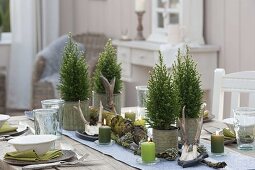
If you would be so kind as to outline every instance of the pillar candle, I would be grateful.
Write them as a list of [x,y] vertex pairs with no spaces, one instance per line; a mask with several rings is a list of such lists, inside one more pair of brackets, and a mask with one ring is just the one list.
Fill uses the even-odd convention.
[[126,112],[125,114],[125,118],[128,119],[129,119],[134,122],[136,118],[136,113],[132,112]]
[[106,120],[104,118],[104,125],[100,127],[99,128],[99,143],[104,144],[110,143],[111,141],[111,129],[110,127],[105,125],[106,124]]
[[149,140],[146,142],[141,143],[141,153],[142,161],[146,163],[149,163],[155,161],[155,144],[154,142],[150,142]]
[[220,132],[216,131],[216,133],[211,135],[211,152],[214,153],[224,153],[224,136],[218,133]]
[[137,12],[141,12],[145,11],[145,0],[135,0],[135,11]]

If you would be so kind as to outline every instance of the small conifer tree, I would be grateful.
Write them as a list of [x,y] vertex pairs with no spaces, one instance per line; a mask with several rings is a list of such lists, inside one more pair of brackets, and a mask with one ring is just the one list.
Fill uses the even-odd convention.
[[[197,65],[192,58],[191,53],[190,55],[190,50],[187,46],[186,49],[186,53],[182,54],[179,48],[178,53],[177,60],[173,65],[173,75],[174,83],[177,88],[179,92],[179,97],[180,95],[179,102],[182,108],[183,107],[185,106],[185,117],[190,118],[198,118],[200,113],[200,109],[202,104],[203,90],[202,92],[201,86],[200,75],[197,70]],[[179,111],[181,118],[181,108]]]
[[79,51],[77,43],[76,43],[72,40],[72,36],[69,32],[68,41],[64,49],[62,65],[61,64],[60,75],[60,84],[58,87],[60,91],[61,95],[62,98],[66,101],[80,101],[78,100],[84,101],[88,99],[90,92],[89,94],[90,88],[90,84],[88,74],[88,69],[86,61],[82,51]]
[[106,93],[100,77],[101,73],[104,77],[106,77],[109,82],[115,77],[115,83],[114,90],[114,94],[119,93],[120,93],[122,89],[121,72],[121,65],[117,63],[117,55],[116,50],[112,45],[111,39],[110,41],[109,39],[104,48],[104,50],[101,54],[100,52],[98,63],[97,63],[95,72],[94,77],[94,90],[98,93]]
[[148,83],[148,92],[146,100],[147,113],[148,121],[150,124],[154,129],[163,130],[168,130],[173,128],[170,124],[174,124],[177,119],[179,115],[179,112],[180,106],[178,102],[178,94],[173,84],[171,76],[166,67],[167,66],[163,64],[163,58],[160,52],[159,53],[159,63],[155,66],[150,74],[150,77]]

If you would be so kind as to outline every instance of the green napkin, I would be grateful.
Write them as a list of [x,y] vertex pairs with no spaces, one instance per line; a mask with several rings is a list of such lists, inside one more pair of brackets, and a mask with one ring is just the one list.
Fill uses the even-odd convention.
[[14,127],[10,126],[8,122],[7,123],[6,121],[0,129],[0,133],[12,132],[16,130],[17,128],[18,127]]
[[4,158],[7,159],[11,159],[25,161],[45,161],[49,160],[62,156],[62,154],[61,150],[51,150],[46,153],[43,155],[37,155],[35,151],[33,150],[27,150],[25,151],[21,151],[9,152],[5,154]]

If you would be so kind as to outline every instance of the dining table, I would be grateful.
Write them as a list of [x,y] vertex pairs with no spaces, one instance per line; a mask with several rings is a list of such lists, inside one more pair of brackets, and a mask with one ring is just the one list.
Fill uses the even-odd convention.
[[[134,154],[129,150],[117,145],[116,143],[111,146],[100,146],[94,145],[94,142],[83,141],[82,139],[79,139],[75,136],[73,131],[63,131],[61,138],[56,142],[55,147],[61,149],[67,150],[71,150],[75,153],[77,157],[87,154],[89,154],[85,161],[85,166],[71,167],[55,167],[55,169],[72,170],[80,170],[84,169],[97,170],[116,170],[143,169],[147,170],[154,169],[183,169],[182,167],[177,165],[177,161],[171,161],[161,160],[157,164],[151,165],[142,165],[136,161],[139,156]],[[226,169],[255,169],[255,151],[244,151],[237,149],[236,144],[229,144],[224,146],[225,154],[221,156],[214,156],[209,154],[209,161],[216,162],[225,161],[227,165]],[[210,152],[210,138],[212,131],[219,129],[225,128],[227,126],[222,122],[213,119],[203,124],[203,129],[201,133],[200,141]],[[22,166],[12,165],[8,163],[4,160],[4,155],[8,152],[15,151],[14,147],[6,141],[0,141],[0,170],[22,170]],[[9,124],[14,124],[23,125],[28,127],[28,131],[21,135],[32,134],[34,130],[34,122],[24,115],[25,116],[13,116],[8,120]],[[198,166],[184,169],[211,169],[207,166],[202,164],[196,165]],[[136,111],[136,107],[129,107],[127,108],[122,108],[122,115],[126,112],[131,110]]]

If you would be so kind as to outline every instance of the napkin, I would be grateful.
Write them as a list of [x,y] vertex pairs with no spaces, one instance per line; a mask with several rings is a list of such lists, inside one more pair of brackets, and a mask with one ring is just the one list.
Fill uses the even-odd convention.
[[21,151],[9,152],[5,154],[4,158],[7,159],[11,159],[23,161],[45,161],[49,160],[62,156],[62,154],[61,150],[51,150],[46,153],[43,155],[39,155],[33,150],[24,150],[26,151]]
[[3,133],[15,131],[17,128],[17,127],[10,126],[8,122],[5,122],[1,128],[0,129],[0,133]]

